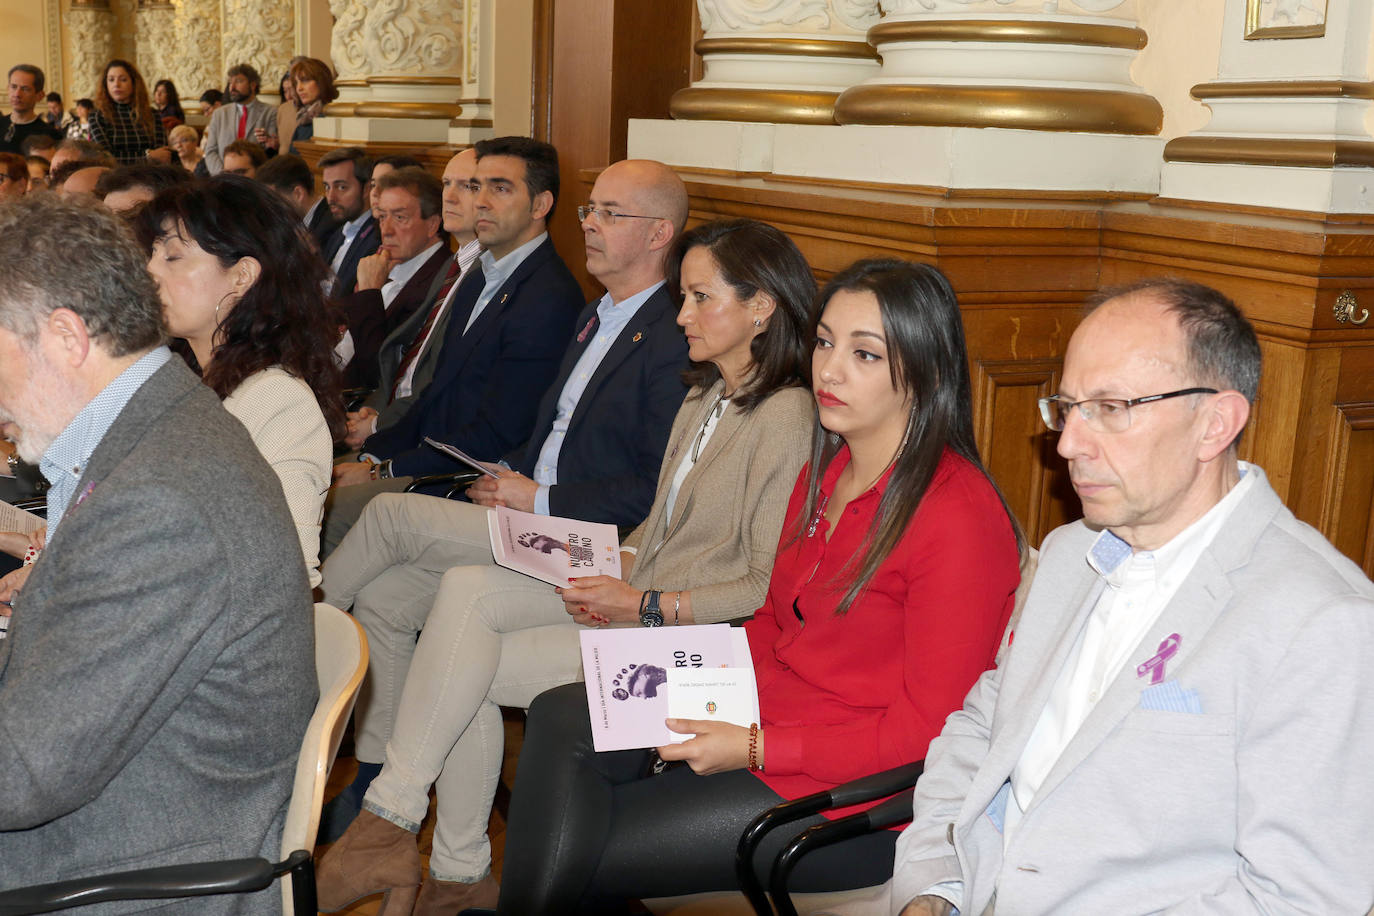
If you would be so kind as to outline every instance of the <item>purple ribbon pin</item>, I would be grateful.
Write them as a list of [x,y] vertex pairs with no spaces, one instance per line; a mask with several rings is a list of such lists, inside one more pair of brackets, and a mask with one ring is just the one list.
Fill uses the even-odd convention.
[[1150,684],[1157,684],[1164,680],[1166,662],[1177,653],[1181,638],[1179,634],[1175,633],[1165,638],[1159,645],[1158,653],[1140,664],[1137,669],[1137,677],[1143,677],[1148,673],[1151,677]]
[[584,342],[590,332],[597,323],[597,316],[594,314],[577,336],[576,339],[579,343]]

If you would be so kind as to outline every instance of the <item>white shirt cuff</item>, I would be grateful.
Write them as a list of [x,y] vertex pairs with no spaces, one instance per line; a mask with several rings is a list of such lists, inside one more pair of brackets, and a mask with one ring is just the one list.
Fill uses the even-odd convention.
[[545,485],[538,485],[534,501],[534,513],[542,515],[550,515],[549,500],[549,486]]

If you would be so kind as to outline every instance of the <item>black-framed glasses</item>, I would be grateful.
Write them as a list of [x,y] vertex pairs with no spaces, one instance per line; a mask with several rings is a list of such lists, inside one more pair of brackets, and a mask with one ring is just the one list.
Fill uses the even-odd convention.
[[1169,392],[1129,399],[1097,398],[1073,402],[1056,395],[1038,399],[1038,403],[1042,420],[1051,431],[1060,432],[1064,427],[1071,409],[1077,408],[1084,423],[1091,429],[1098,432],[1117,433],[1125,431],[1130,425],[1130,409],[1135,406],[1192,394],[1217,394],[1219,390],[1208,387],[1192,387]]
[[585,221],[590,217],[594,217],[597,223],[603,225],[614,225],[616,220],[620,218],[639,219],[664,219],[664,217],[622,213],[605,208],[597,208],[590,205],[582,205],[577,208],[577,214],[580,222]]

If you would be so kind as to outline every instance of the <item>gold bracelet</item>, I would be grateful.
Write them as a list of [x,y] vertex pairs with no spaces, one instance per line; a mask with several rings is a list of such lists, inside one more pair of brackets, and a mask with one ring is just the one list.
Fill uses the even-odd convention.
[[749,730],[748,769],[751,772],[762,772],[765,768],[757,761],[757,743],[759,732],[759,727],[757,723],[751,723]]

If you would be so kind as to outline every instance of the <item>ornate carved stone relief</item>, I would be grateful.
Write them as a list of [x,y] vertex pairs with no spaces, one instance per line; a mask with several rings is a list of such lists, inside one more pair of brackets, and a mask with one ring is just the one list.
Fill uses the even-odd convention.
[[274,92],[293,55],[294,41],[294,3],[290,0],[223,0],[222,70],[239,63],[248,63],[258,70],[264,91]]
[[698,14],[705,32],[756,31],[769,27],[791,31],[829,31],[837,25],[860,32],[879,20],[879,0],[698,0]]
[[66,81],[72,104],[78,98],[92,96],[104,64],[114,55],[114,37],[115,16],[109,8],[73,6],[66,14],[67,51],[66,56],[67,64]]

